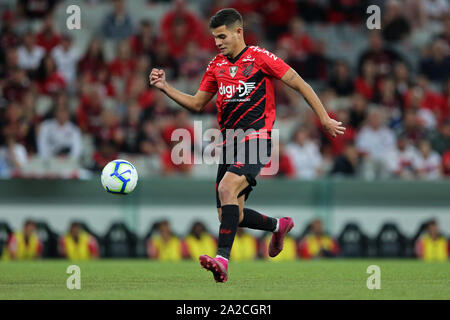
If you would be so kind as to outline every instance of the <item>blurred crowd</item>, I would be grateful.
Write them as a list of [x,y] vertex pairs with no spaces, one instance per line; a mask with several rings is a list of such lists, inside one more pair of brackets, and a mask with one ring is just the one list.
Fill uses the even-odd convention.
[[[277,126],[283,131],[280,147],[280,168],[278,176],[303,179],[312,179],[329,176],[343,176],[373,178],[436,179],[450,176],[450,6],[447,0],[293,0],[147,1],[148,11],[160,6],[167,9],[159,19],[142,18],[137,22],[129,12],[130,2],[122,0],[86,0],[80,3],[83,9],[107,3],[108,9],[85,49],[80,48],[69,31],[56,25],[55,12],[63,2],[56,0],[17,0],[15,6],[1,7],[0,56],[0,178],[40,176],[25,170],[33,158],[49,166],[56,159],[90,172],[100,171],[106,163],[125,154],[128,160],[138,157],[155,164],[155,174],[190,175],[194,166],[174,164],[171,158],[171,133],[179,127],[193,132],[193,116],[175,105],[159,91],[148,85],[148,74],[152,67],[163,68],[170,82],[186,92],[194,93],[209,61],[217,52],[207,26],[209,18],[220,8],[234,7],[244,16],[246,44],[268,48],[291,65],[303,78],[312,84],[331,116],[344,123],[347,129],[344,135],[333,139],[324,132],[314,115],[302,98],[280,82],[276,83]],[[366,41],[356,60],[334,59],[329,54],[334,39],[319,39],[307,33],[312,26],[345,27],[363,36]],[[381,30],[368,30],[366,26],[366,7],[371,4],[381,5]],[[204,117],[214,117],[216,110],[214,100],[206,107]],[[400,46],[414,57],[414,64],[399,51]],[[68,172],[66,177],[81,178],[80,171]],[[425,42],[412,41],[426,30]],[[201,9],[195,11],[190,8],[194,5]],[[114,44],[106,49],[105,42]]]
[[[143,238],[139,238],[122,223],[116,223],[111,226],[104,236],[100,236],[91,231],[85,223],[74,221],[70,225],[66,234],[58,235],[52,231],[47,224],[29,219],[25,222],[22,230],[13,232],[6,223],[0,223],[0,260],[29,260],[41,258],[66,258],[72,260],[88,260],[100,258],[118,258],[135,257],[164,261],[197,260],[200,255],[205,254],[215,256],[217,249],[217,237],[208,231],[202,221],[194,221],[186,235],[181,236],[174,233],[168,220],[156,221]],[[317,218],[311,221],[299,235],[290,234],[285,237],[283,250],[276,258],[269,258],[267,251],[272,235],[268,232],[257,238],[242,228],[238,229],[233,245],[230,258],[234,261],[250,261],[256,259],[265,259],[269,261],[291,261],[299,259],[303,260],[342,257],[366,257],[417,258],[426,261],[447,261],[450,253],[450,240],[440,233],[437,221],[433,219],[424,222],[413,237],[407,238],[394,223],[385,223],[374,238],[369,237],[354,223],[348,223],[336,238],[325,231],[322,220]]]

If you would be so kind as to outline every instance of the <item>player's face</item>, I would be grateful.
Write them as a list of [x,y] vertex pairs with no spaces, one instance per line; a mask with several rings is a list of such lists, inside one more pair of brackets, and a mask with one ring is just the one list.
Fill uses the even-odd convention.
[[238,44],[239,36],[239,28],[234,28],[228,29],[224,24],[222,26],[212,29],[212,33],[215,39],[215,43],[219,50],[222,55],[228,56],[233,54]]

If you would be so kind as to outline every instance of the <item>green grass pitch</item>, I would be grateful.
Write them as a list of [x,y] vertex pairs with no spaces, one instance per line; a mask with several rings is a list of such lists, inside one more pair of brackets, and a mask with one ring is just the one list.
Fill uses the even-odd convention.
[[[327,260],[284,262],[255,261],[251,262],[230,262],[228,283],[215,283],[211,273],[203,269],[194,261],[185,261],[177,263],[167,263],[144,260],[105,260],[82,262],[72,262],[65,260],[48,260],[29,262],[0,262],[0,299],[197,299],[371,299],[450,299],[450,262],[440,263],[429,263],[413,260]],[[81,270],[81,290],[68,290],[65,283],[70,275],[65,272],[70,264],[77,264]],[[365,285],[369,276],[366,272],[368,265],[378,265],[381,269],[381,290],[369,290]]]

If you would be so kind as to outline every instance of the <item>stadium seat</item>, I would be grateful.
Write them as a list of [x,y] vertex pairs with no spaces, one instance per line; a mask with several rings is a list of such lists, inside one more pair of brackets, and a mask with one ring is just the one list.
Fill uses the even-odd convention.
[[12,234],[12,230],[8,224],[8,223],[4,221],[0,221],[0,260],[3,254],[3,250],[6,250],[6,247],[5,247],[11,234]]
[[112,224],[108,231],[106,233],[103,240],[105,251],[105,256],[108,257],[121,258],[132,257],[136,257],[136,253],[137,237],[123,222],[117,222]]
[[368,257],[369,255],[370,240],[361,230],[359,226],[355,223],[348,223],[344,228],[338,237],[338,243],[341,250],[341,255],[345,257]]
[[418,229],[414,235],[411,240],[413,244],[414,243],[415,243],[420,236],[424,233],[430,221],[431,220],[427,220],[420,224],[420,225]]
[[402,234],[396,224],[388,222],[384,224],[375,239],[378,257],[388,257],[392,258],[399,257],[406,257],[411,254],[410,249],[410,240]]
[[59,238],[58,234],[53,231],[45,221],[36,221],[36,232],[43,245],[42,256],[44,258],[55,258],[59,257],[58,252],[58,238]]

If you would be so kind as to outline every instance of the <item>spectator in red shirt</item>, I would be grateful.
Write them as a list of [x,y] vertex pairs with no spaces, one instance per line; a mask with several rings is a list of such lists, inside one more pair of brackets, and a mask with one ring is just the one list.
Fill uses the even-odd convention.
[[135,69],[136,65],[136,61],[133,57],[128,41],[123,41],[118,45],[116,58],[109,63],[109,69],[113,77],[127,78]]
[[126,100],[131,101],[135,100],[138,102],[141,109],[145,109],[149,107],[154,104],[155,100],[155,95],[153,90],[148,87],[148,81],[146,77],[138,74],[129,78],[126,89]]
[[283,34],[278,38],[277,42],[277,46],[286,47],[289,55],[291,59],[303,61],[306,59],[307,55],[311,54],[314,50],[314,43],[311,37],[305,32],[304,28],[304,24],[303,20],[297,17],[293,17],[289,23],[289,31]]
[[297,6],[295,0],[264,0],[259,3],[259,12],[261,12],[263,19],[263,23],[265,27],[266,35],[269,40],[274,41],[283,33],[287,31],[287,26],[286,22],[291,20],[297,13]]
[[168,43],[170,53],[173,57],[177,58],[181,57],[184,52],[186,46],[191,40],[201,44],[201,37],[203,33],[203,28],[199,19],[186,8],[184,0],[176,0],[174,9],[169,11],[162,17],[161,22],[160,29],[162,33],[162,41]]
[[172,113],[168,105],[167,101],[167,97],[159,90],[153,91],[155,98],[154,103],[150,106],[144,110],[143,118],[146,119],[158,120],[158,123],[164,125],[167,119],[172,118]]
[[0,30],[0,48],[5,51],[7,48],[16,47],[20,44],[20,38],[14,30],[15,21],[14,14],[10,11],[4,11],[2,15],[2,26]]
[[188,131],[190,135],[191,139],[191,145],[193,148],[194,138],[194,130],[192,125],[189,119],[189,113],[182,109],[176,111],[172,121],[169,122],[162,130],[162,134],[163,138],[167,145],[170,145],[172,141],[171,138],[174,131],[178,129],[184,129]]
[[358,71],[361,75],[362,71],[362,67],[367,60],[370,60],[374,63],[377,76],[384,76],[388,75],[392,72],[394,64],[399,61],[401,61],[399,54],[395,51],[387,47],[386,46],[383,39],[381,33],[377,30],[373,30],[369,35],[369,46],[360,56],[358,62]]
[[99,132],[100,128],[100,116],[102,112],[103,108],[102,101],[103,97],[98,86],[93,86],[88,84],[84,84],[82,90],[82,95],[80,99],[80,103],[77,112],[77,122],[79,127],[82,131],[84,133],[95,135]]
[[442,93],[440,107],[440,111],[438,117],[438,121],[439,125],[443,123],[445,120],[450,119],[450,77],[449,77],[446,82],[443,88]]
[[98,85],[101,89],[104,95],[108,96],[109,97],[116,97],[117,99],[117,91],[112,80],[111,74],[108,69],[107,66],[103,66],[98,72],[98,73],[93,75],[89,77],[91,83],[94,84]]
[[41,46],[45,49],[46,53],[50,53],[53,48],[60,44],[61,40],[61,36],[56,30],[54,25],[53,18],[52,14],[47,14],[43,20],[43,26],[41,30],[37,35],[36,40],[37,45]]
[[[199,48],[195,42],[191,42],[187,45],[185,54],[179,61],[180,75],[185,81],[186,79],[189,86],[189,83],[195,83],[196,86],[198,81],[199,82],[201,77],[203,74],[206,61],[206,57],[199,54]],[[190,89],[195,90],[194,87]]]
[[62,90],[66,88],[66,82],[62,74],[61,75],[58,71],[54,60],[49,54],[43,58],[39,67],[37,71],[37,76],[39,92],[44,95],[53,95]]
[[120,124],[118,115],[113,110],[105,108],[102,112],[100,118],[100,124],[99,129],[95,137],[96,145],[100,145],[104,141],[113,142],[119,151],[124,142],[124,132],[120,130]]
[[404,101],[405,108],[422,108],[427,109],[433,112],[437,118],[439,117],[440,109],[439,111],[442,101],[442,97],[439,93],[434,91],[429,87],[429,83],[428,78],[424,75],[419,75],[416,80],[416,85],[407,91],[403,97]]
[[[248,15],[258,11],[260,8],[261,1],[259,0],[233,0],[229,5],[230,8],[233,8],[237,10],[242,16],[246,17]],[[220,7],[216,6],[214,9],[214,11],[210,12],[212,16],[213,15],[219,10],[223,8],[224,6]],[[243,19],[246,20],[245,18]]]
[[450,149],[443,154],[442,160],[443,174],[446,178],[450,178]]
[[[174,141],[170,144],[168,149],[163,152],[161,156],[161,167],[163,175],[171,175],[176,174],[187,175],[191,172],[193,164],[193,154],[189,146],[185,141],[179,142]],[[178,150],[174,150],[175,147]]]
[[362,74],[355,79],[354,83],[355,91],[361,93],[366,99],[370,101],[374,99],[375,95],[376,83],[376,74],[374,62],[370,60],[364,62],[362,69]]
[[30,131],[30,123],[28,123],[24,117],[23,112],[23,108],[19,103],[15,102],[10,102],[7,107],[5,111],[0,118],[0,140],[7,139],[11,139],[21,144],[25,143],[26,138]]
[[[340,155],[344,152],[345,146],[354,142],[356,132],[350,123],[350,113],[348,109],[341,109],[336,112],[336,115],[330,115],[337,119],[336,120],[341,122],[345,125],[346,129],[343,135],[338,136],[334,138],[330,135],[325,130],[321,130],[322,134],[326,136],[326,139],[322,139],[325,143],[323,144],[331,144],[331,151],[334,156]],[[320,123],[317,123],[317,125],[320,129]]]
[[140,22],[140,27],[138,32],[131,37],[129,41],[130,47],[134,54],[138,56],[143,54],[152,55],[157,41],[156,37],[154,33],[154,28],[153,23],[149,20],[145,19]]
[[354,23],[356,24],[361,22],[362,17],[364,17],[365,11],[368,5],[366,0],[330,0],[327,20],[333,23]]
[[84,55],[78,63],[78,73],[81,74],[86,73],[90,73],[95,76],[105,65],[105,59],[103,51],[103,46],[100,38],[92,38]]
[[7,78],[3,88],[3,97],[8,101],[15,101],[22,102],[23,98],[26,93],[30,88],[30,81],[27,76],[25,70],[17,68],[13,68],[9,70]]
[[273,175],[266,175],[261,172],[261,177],[268,178],[278,177],[295,178],[295,168],[293,164],[293,160],[290,157],[285,151],[285,144],[281,142],[278,144],[278,159],[273,157],[275,149],[277,146],[273,146],[274,150],[272,152],[272,158],[264,168],[269,168],[273,165],[271,161],[278,161],[278,171]]

